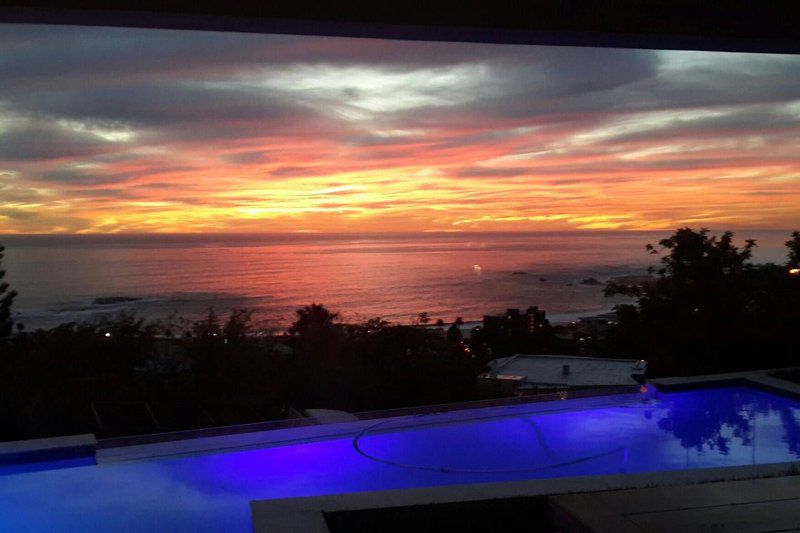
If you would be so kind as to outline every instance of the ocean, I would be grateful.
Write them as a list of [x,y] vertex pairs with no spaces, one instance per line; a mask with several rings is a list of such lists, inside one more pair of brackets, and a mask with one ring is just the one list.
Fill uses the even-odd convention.
[[[475,319],[513,307],[540,306],[552,317],[592,314],[610,309],[623,300],[604,298],[601,284],[581,283],[591,277],[603,283],[616,276],[643,274],[658,258],[645,252],[645,245],[669,236],[671,232],[606,232],[490,233],[344,234],[40,235],[3,235],[0,240],[7,248],[4,264],[9,284],[20,293],[14,305],[14,317],[29,329],[52,327],[65,322],[107,318],[126,311],[154,320],[180,316],[192,321],[202,316],[212,305],[221,316],[236,308],[252,309],[259,328],[281,330],[291,323],[296,309],[311,302],[323,304],[349,322],[378,316],[395,323],[409,323],[419,312],[427,312],[432,320]],[[759,245],[754,255],[756,262],[783,262],[789,231],[737,231],[737,238],[756,238]]]

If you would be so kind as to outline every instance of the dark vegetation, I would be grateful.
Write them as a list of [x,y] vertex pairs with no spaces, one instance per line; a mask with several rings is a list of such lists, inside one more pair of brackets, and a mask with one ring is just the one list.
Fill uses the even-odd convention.
[[250,311],[238,309],[221,318],[212,308],[202,321],[156,323],[125,315],[100,323],[69,323],[50,330],[27,331],[13,323],[11,309],[16,293],[0,278],[0,441],[89,432],[108,437],[301,417],[300,410],[312,408],[341,409],[354,412],[478,399],[475,379],[490,359],[516,353],[587,353],[648,359],[650,376],[699,374],[797,365],[800,312],[800,276],[789,272],[800,265],[800,233],[795,232],[786,244],[789,252],[786,265],[753,265],[750,260],[755,241],[736,248],[729,233],[713,237],[708,231],[683,228],[648,251],[664,254],[650,281],[628,285],[608,283],[605,293],[631,296],[636,303],[618,306],[615,325],[592,339],[590,345],[559,335],[546,321],[533,332],[499,334],[475,329],[470,340],[463,340],[458,320],[448,328],[439,320],[433,328],[425,312],[406,325],[393,325],[377,317],[358,324],[346,324],[322,305],[312,304],[297,311],[296,320],[285,335],[254,335]]
[[13,301],[17,294],[15,291],[9,289],[9,284],[3,280],[6,273],[2,268],[2,259],[5,248],[0,244],[0,343],[2,343],[2,339],[8,337],[12,331],[13,323],[11,316],[11,309]]
[[355,325],[343,324],[322,305],[313,304],[298,310],[296,321],[286,335],[264,337],[250,334],[250,311],[236,310],[222,320],[212,309],[204,320],[185,325],[150,323],[130,315],[99,323],[68,323],[53,329],[15,334],[2,341],[0,396],[0,441],[89,432],[108,437],[300,417],[299,408],[324,408],[360,411],[467,400],[473,398],[475,376],[482,370],[482,364],[465,352],[463,343],[449,341],[437,331],[411,326],[394,326],[377,318]]
[[731,232],[712,237],[706,229],[697,231],[682,227],[672,236],[661,241],[658,247],[647,245],[650,253],[664,253],[659,268],[652,268],[655,280],[634,286],[608,285],[605,290],[607,295],[621,294],[635,297],[636,304],[617,306],[618,325],[609,331],[601,347],[605,353],[640,357],[648,359],[650,375],[687,375],[736,371],[763,368],[795,366],[800,360],[800,275],[791,272],[800,262],[800,232],[795,231],[786,243],[789,253],[786,265],[752,264],[750,260],[756,242],[748,239],[742,247],[733,246]]

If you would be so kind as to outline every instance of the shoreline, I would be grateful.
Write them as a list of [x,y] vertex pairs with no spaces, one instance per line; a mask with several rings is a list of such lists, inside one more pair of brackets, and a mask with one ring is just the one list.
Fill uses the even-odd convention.
[[[553,326],[563,326],[568,325],[572,322],[584,318],[597,318],[603,315],[615,312],[613,307],[594,311],[582,311],[546,314],[546,320]],[[466,331],[471,331],[474,327],[483,325],[483,320],[476,320],[464,321],[459,329],[463,332]],[[431,329],[451,327],[455,322],[445,322],[442,326],[438,326],[429,324],[419,327],[425,327]]]
[[[613,307],[595,310],[575,311],[547,314],[546,318],[551,326],[564,326],[583,318],[595,318],[614,312]],[[47,327],[25,327],[24,333],[31,333],[37,331],[52,331],[61,326],[72,323],[94,325],[99,325],[106,321],[112,324],[121,316],[125,316],[123,310],[116,314],[92,320],[76,321],[66,321]],[[429,329],[445,329],[450,327],[456,322],[452,321],[445,322],[441,325],[431,324],[415,324],[408,322],[396,322],[388,321],[388,326],[411,327],[417,327]],[[255,326],[251,336],[280,336],[288,333],[288,327],[262,328]],[[473,328],[483,325],[483,319],[464,320],[459,329],[465,333],[469,333]],[[142,318],[152,324],[159,324],[159,319],[150,319],[140,315],[132,314],[136,318]],[[355,326],[362,323],[344,320],[337,323],[346,326]],[[19,314],[15,321],[25,325],[24,315]],[[219,314],[220,324],[224,324],[228,314]],[[186,322],[190,324],[203,319],[199,318]],[[262,322],[269,322],[268,318]]]

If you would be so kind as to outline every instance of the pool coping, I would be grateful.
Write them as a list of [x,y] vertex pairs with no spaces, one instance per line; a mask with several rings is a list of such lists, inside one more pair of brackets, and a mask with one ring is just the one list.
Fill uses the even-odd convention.
[[[249,501],[255,533],[278,531],[289,533],[331,533],[324,516],[330,513],[441,505],[518,498],[544,497],[563,494],[655,487],[800,475],[800,461],[778,463],[637,473],[525,480],[521,481],[480,483],[351,493],[332,495]],[[773,377],[774,373],[795,368],[782,368],[699,376],[654,379],[648,382],[664,392],[719,386],[744,385],[768,390],[773,393],[800,398],[800,384]]]
[[7,466],[29,464],[47,461],[88,458],[93,458],[96,452],[97,440],[93,434],[77,435],[6,442],[0,442],[0,466]]
[[719,386],[744,385],[768,390],[770,392],[788,396],[798,399],[800,395],[800,384],[774,377],[773,374],[783,371],[800,370],[800,366],[783,368],[728,373],[698,376],[662,378],[654,379],[647,381],[656,386],[658,390],[668,391],[689,390],[696,388],[705,388],[709,386]]
[[[237,433],[163,442],[149,443],[113,448],[98,448],[96,457],[98,464],[110,462],[183,456],[198,454],[233,452],[343,438],[353,438],[375,426],[381,426],[388,421],[393,421],[391,429],[376,429],[376,431],[392,431],[407,425],[417,427],[425,424],[420,417],[436,417],[436,423],[459,423],[467,419],[472,420],[517,415],[521,407],[531,412],[552,408],[562,402],[559,398],[548,396],[537,401],[515,402],[465,409],[423,412],[416,414],[399,414],[382,418],[370,418],[343,422],[312,425],[247,433]],[[625,392],[597,394],[575,398],[583,401],[585,408],[601,407],[606,402],[618,402],[620,397],[637,398],[643,393],[637,389],[634,393],[627,387]],[[482,411],[480,417],[475,414],[476,410]]]
[[467,414],[480,409],[488,416],[501,416],[505,409],[514,409],[524,406],[532,409],[566,399],[582,400],[592,403],[622,396],[642,394],[637,385],[533,396],[503,398],[481,401],[365,412],[353,414],[357,419],[348,421],[318,424],[310,420],[302,424],[256,431],[240,432],[235,425],[230,433],[218,432],[192,438],[150,442],[150,436],[146,435],[139,439],[134,438],[126,439],[129,444],[122,446],[104,446],[106,441],[100,440],[97,449],[96,458],[99,464],[114,461],[129,461],[142,459],[172,457],[206,453],[223,453],[341,438],[352,438],[370,427],[388,420],[400,422],[417,420],[422,416],[433,416],[458,418],[463,416],[476,417]]
[[331,533],[325,519],[326,514],[347,511],[360,511],[475,502],[516,498],[544,497],[565,494],[671,486],[702,483],[800,475],[800,461],[781,463],[639,473],[540,479],[506,482],[494,482],[353,493],[333,495],[250,501],[250,509],[255,533],[280,531],[286,533]]
[[[318,424],[310,420],[292,421],[293,425],[260,430],[241,432],[238,426],[228,433],[222,431],[192,438],[150,442],[151,436],[145,435],[138,442],[136,438],[129,439],[130,444],[123,446],[105,446],[103,440],[98,441],[96,455],[98,463],[187,455],[201,453],[221,453],[355,436],[360,432],[379,421],[391,418],[398,420],[409,419],[422,415],[451,413],[455,416],[459,413],[479,409],[495,410],[525,405],[543,404],[558,399],[558,395],[541,395],[541,397],[504,398],[482,402],[465,402],[461,404],[421,407],[417,415],[412,408],[383,411],[383,416],[378,416],[381,412],[360,413],[357,421]],[[800,400],[800,385],[773,377],[769,374],[791,368],[765,370],[686,377],[661,378],[647,381],[659,390],[668,391],[686,390],[699,387],[742,385],[766,389],[773,393],[787,395]],[[634,394],[635,387],[616,387],[612,388],[572,392],[567,399],[589,399]]]

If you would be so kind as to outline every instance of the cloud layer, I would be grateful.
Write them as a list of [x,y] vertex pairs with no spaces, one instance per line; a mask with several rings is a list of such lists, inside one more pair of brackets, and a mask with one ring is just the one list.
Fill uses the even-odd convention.
[[0,25],[0,232],[387,231],[603,229],[661,229],[686,224],[736,228],[788,228],[800,225],[800,57],[775,55],[414,42],[133,29]]

